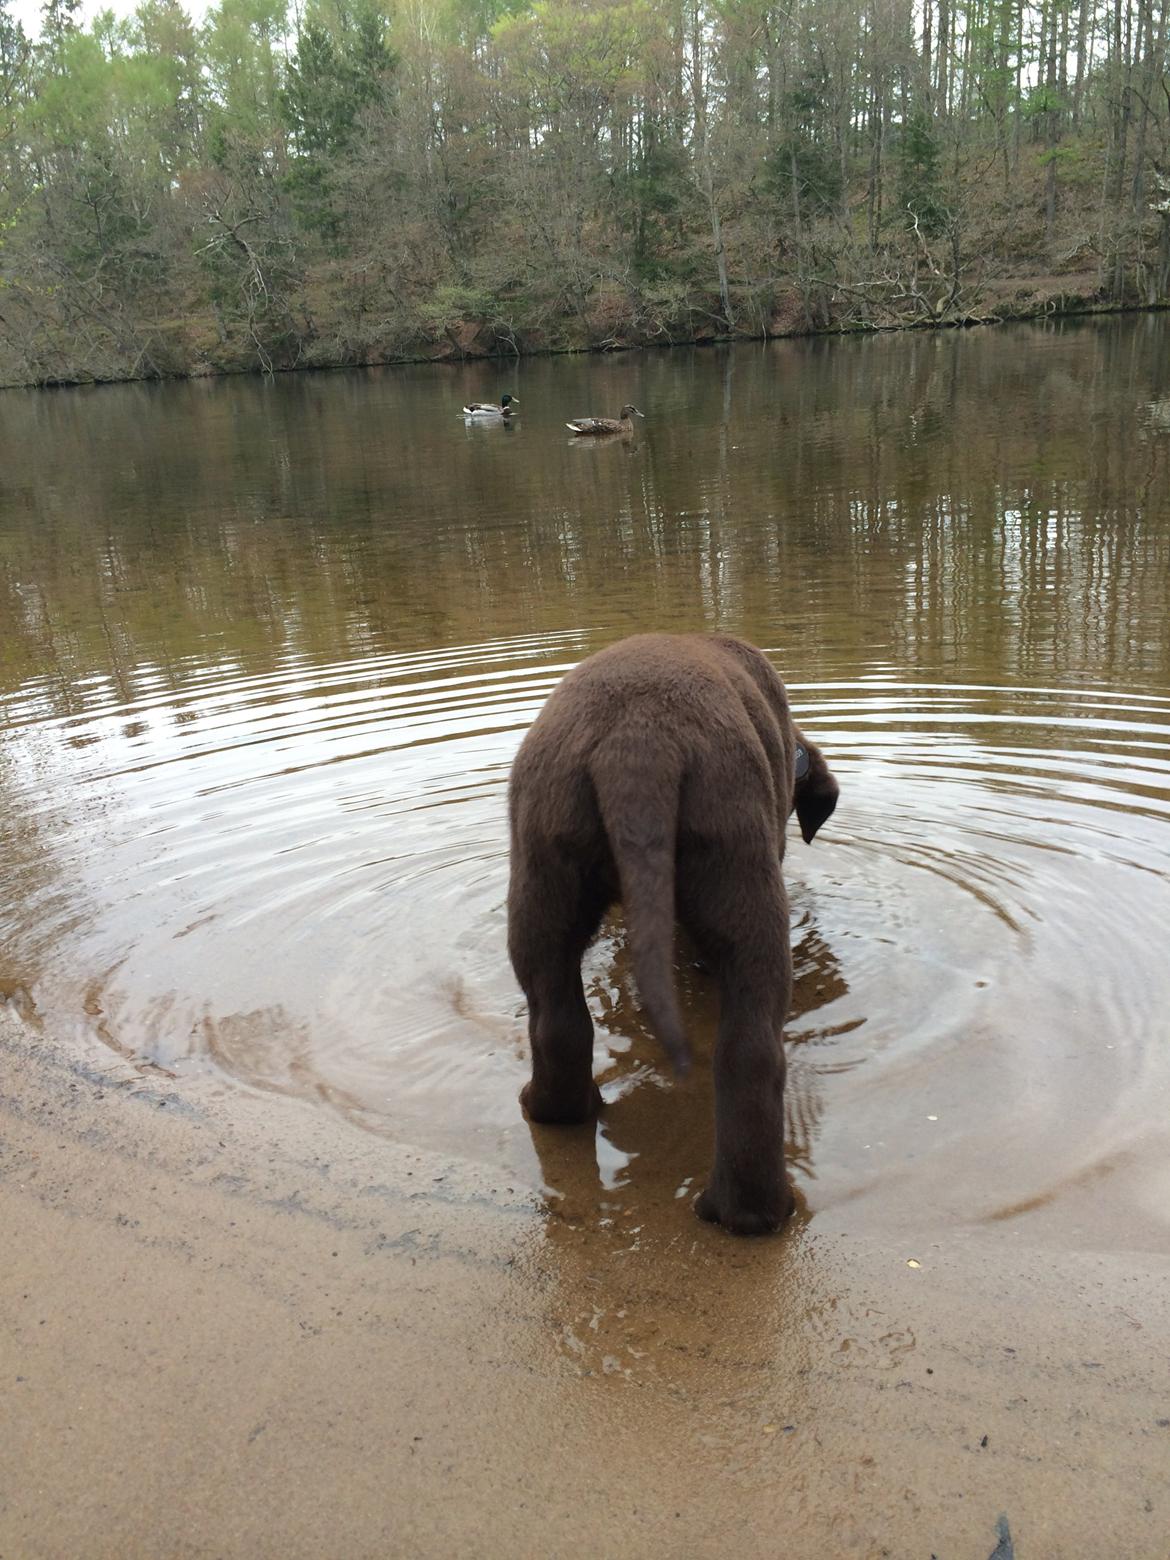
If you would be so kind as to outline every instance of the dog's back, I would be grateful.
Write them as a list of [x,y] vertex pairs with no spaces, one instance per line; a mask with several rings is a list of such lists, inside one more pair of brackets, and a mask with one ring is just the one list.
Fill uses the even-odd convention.
[[649,828],[651,814],[678,790],[678,828],[712,838],[729,829],[763,830],[772,836],[789,809],[785,777],[791,766],[787,702],[782,683],[761,653],[738,639],[694,635],[644,635],[626,639],[590,657],[567,675],[548,700],[520,748],[512,775],[512,806],[523,808],[525,830],[583,845],[607,813],[611,823],[628,834],[637,827],[617,798],[628,798]]
[[[674,989],[671,955],[676,903],[701,897],[704,860],[733,856],[742,870],[756,860],[779,864],[784,851],[784,824],[791,806],[795,740],[783,684],[765,657],[753,647],[729,636],[645,635],[624,640],[583,661],[556,688],[522,744],[512,774],[513,881],[527,893],[552,892],[549,870],[554,859],[574,861],[579,894],[604,908],[622,899],[639,988],[655,1028],[676,1065],[686,1066],[687,1052]],[[512,952],[518,970],[529,961],[514,934]]]

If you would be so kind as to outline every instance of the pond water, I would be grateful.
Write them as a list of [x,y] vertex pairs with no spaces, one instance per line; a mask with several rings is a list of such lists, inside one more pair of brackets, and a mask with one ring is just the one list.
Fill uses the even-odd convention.
[[[555,1195],[569,1155],[588,1155],[597,1192],[645,1215],[687,1202],[710,1165],[712,987],[684,963],[679,977],[699,1067],[675,1086],[637,1005],[618,919],[586,957],[606,1113],[594,1139],[529,1131],[516,1102],[526,1071],[523,1006],[505,957],[506,779],[518,740],[560,675],[585,654],[630,631],[723,628],[768,649],[843,786],[838,812],[810,849],[793,830],[787,860],[797,978],[789,1035],[789,1161],[808,1217],[855,1201],[869,1223],[911,1218],[917,1227],[1022,1221],[1054,1241],[1100,1244],[1165,1242],[1170,1196],[1170,318],[1148,318],[594,358],[6,394],[0,400],[0,992],[29,1019],[144,1069],[298,1096],[370,1133],[479,1162]],[[647,413],[633,440],[574,443],[565,417],[615,411],[628,400]],[[510,390],[521,399],[514,426],[466,427],[459,405]]]

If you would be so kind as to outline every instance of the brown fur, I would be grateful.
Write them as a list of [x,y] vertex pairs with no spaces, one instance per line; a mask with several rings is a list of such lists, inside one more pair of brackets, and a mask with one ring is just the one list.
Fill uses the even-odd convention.
[[[528,1000],[533,1073],[520,1098],[531,1120],[580,1123],[599,1109],[600,1095],[592,1076],[592,1025],[581,982],[580,961],[610,904],[622,901],[640,995],[659,1039],[681,1072],[690,1061],[674,984],[673,935],[677,915],[719,981],[721,1002],[715,1054],[716,1142],[714,1171],[696,1206],[701,1216],[744,1234],[778,1229],[792,1210],[783,1157],[784,1058],[781,1035],[792,988],[788,909],[781,873],[787,815],[794,809],[808,843],[836,806],[838,788],[822,757],[792,722],[782,682],[760,650],[731,636],[646,635],[623,640],[582,662],[555,689],[522,743],[513,766],[510,791],[511,867],[508,908],[510,958]],[[808,774],[796,781],[797,743],[809,753]]]

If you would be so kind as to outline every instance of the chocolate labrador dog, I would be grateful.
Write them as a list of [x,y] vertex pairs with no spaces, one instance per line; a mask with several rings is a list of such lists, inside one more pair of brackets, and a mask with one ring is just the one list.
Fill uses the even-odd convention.
[[783,683],[759,649],[731,636],[647,635],[626,639],[583,661],[555,689],[520,746],[510,784],[511,868],[508,904],[509,956],[528,1001],[533,1072],[520,1100],[531,1120],[544,1123],[582,1123],[602,1102],[592,1075],[592,1024],[581,983],[580,960],[611,903],[622,901],[639,993],[657,1035],[680,1073],[690,1064],[674,982],[673,939],[676,916],[720,982],[720,1018],[715,1052],[716,1140],[714,1173],[695,1206],[700,1216],[742,1234],[776,1230],[793,1210],[783,1157],[784,1022],[792,988],[788,906],[781,874],[787,817],[794,808],[806,843],[834,811],[839,789],[821,754],[792,721]]

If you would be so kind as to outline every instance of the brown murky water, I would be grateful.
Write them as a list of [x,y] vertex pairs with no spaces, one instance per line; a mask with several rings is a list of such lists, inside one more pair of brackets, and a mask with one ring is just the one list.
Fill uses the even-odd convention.
[[[1164,316],[1101,324],[744,347],[726,351],[4,395],[0,421],[0,989],[57,1031],[173,1072],[300,1096],[398,1144],[473,1161],[628,1230],[681,1230],[710,1158],[708,1074],[673,1086],[635,1007],[619,923],[587,958],[599,1074],[610,1107],[595,1135],[530,1133],[515,1102],[526,1068],[521,1005],[504,953],[505,778],[521,734],[562,671],[603,643],[642,628],[731,629],[769,649],[842,783],[842,805],[813,848],[788,853],[798,991],[790,1027],[790,1161],[808,1216],[854,1201],[867,1227],[1011,1223],[1068,1246],[1166,1246],[1170,1195],[1170,321]],[[562,421],[633,400],[648,413],[635,441],[576,445]],[[459,405],[509,388],[522,398],[515,427],[465,427]],[[701,1060],[714,1032],[713,994],[702,976],[682,970],[685,1006]]]

